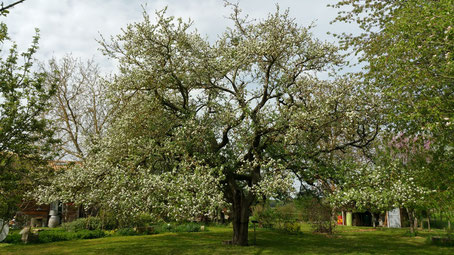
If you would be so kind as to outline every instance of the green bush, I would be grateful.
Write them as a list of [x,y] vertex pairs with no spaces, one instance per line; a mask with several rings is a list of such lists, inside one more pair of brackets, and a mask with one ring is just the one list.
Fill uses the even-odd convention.
[[22,243],[21,236],[19,233],[9,233],[5,239],[2,241],[5,243],[18,244]]
[[56,231],[50,230],[48,231],[43,231],[39,232],[38,239],[35,241],[38,243],[47,243],[61,241],[75,240],[76,238],[75,232],[67,232],[63,230],[61,231]]
[[[70,232],[63,229],[53,229],[51,230],[45,230],[38,232],[37,238],[29,241],[31,243],[48,243],[60,241],[65,241],[81,239],[91,239],[105,237],[106,235],[104,231],[100,230],[86,230],[72,231]],[[3,242],[7,243],[18,244],[22,244],[21,235],[18,233],[10,233]]]
[[160,223],[162,224],[157,224],[153,225],[156,234],[170,232],[172,232],[173,228],[173,225],[169,223]]
[[299,223],[302,218],[302,213],[300,209],[296,205],[294,202],[288,202],[284,204],[277,204],[274,208],[268,205],[269,204],[263,205],[259,204],[253,207],[251,220],[255,220],[258,221],[259,227],[272,228],[290,233],[300,233]]
[[143,227],[138,227],[134,228],[136,232],[140,235],[146,235],[155,234],[156,232],[154,227],[152,226],[141,226]]
[[107,230],[112,230],[120,228],[120,224],[118,219],[114,213],[103,210],[101,210],[99,214],[99,217],[101,221],[102,225],[102,229]]
[[[100,229],[89,229],[92,228],[100,228],[99,218],[91,217],[87,218],[82,218],[72,222],[63,224],[63,228],[39,231],[37,240],[30,241],[30,243],[49,243],[53,242],[74,240],[81,239],[91,239],[104,237],[108,235],[131,236],[145,234],[151,234],[171,232],[201,232],[203,224],[191,222],[185,223],[163,223],[152,226],[133,228],[122,228],[109,234]],[[19,233],[10,233],[4,241],[5,243],[20,244],[22,243],[21,236]]]
[[276,209],[276,215],[277,221],[288,222],[290,222],[301,221],[302,215],[301,211],[297,209],[296,205],[292,202],[289,202],[283,205],[277,206],[276,205],[275,211]]
[[320,200],[314,197],[310,202],[310,206],[306,208],[305,213],[314,232],[321,233],[333,234],[336,224],[333,220],[332,209],[329,204],[324,201]]
[[275,229],[290,234],[300,234],[302,233],[301,229],[300,224],[299,222],[283,222],[285,223],[280,223],[275,225]]
[[104,237],[107,235],[101,230],[82,230],[74,232],[70,232],[62,230],[46,230],[48,231],[43,231],[39,232],[38,240],[35,242],[40,243],[48,243],[60,241],[65,241],[81,239],[92,239]]
[[121,228],[123,229],[119,229],[116,231],[116,235],[123,236],[129,236],[138,235],[138,233],[132,228]]
[[253,219],[258,221],[260,227],[268,228],[272,228],[274,223],[277,221],[278,217],[277,213],[270,206],[266,205],[262,205],[258,204],[252,208],[252,217]]
[[178,225],[175,227],[173,232],[200,232],[201,230],[202,225],[198,223],[188,222],[190,223],[186,223],[179,225]]
[[90,239],[101,238],[106,236],[106,234],[104,231],[100,230],[83,230],[75,233],[77,237],[77,239]]
[[[448,228],[449,225],[447,220],[442,220],[444,221],[438,220],[434,220],[432,218],[430,222],[431,228],[436,229],[441,229]],[[428,228],[428,224],[427,221],[424,221],[423,224],[424,228]]]
[[80,218],[71,222],[67,223],[63,223],[62,226],[66,231],[71,231],[73,232],[83,230],[101,230],[103,226],[101,219],[97,217],[89,217],[85,218]]
[[155,223],[155,218],[148,214],[142,214],[140,215],[134,219],[131,225],[131,227],[144,227],[153,225],[154,221]]

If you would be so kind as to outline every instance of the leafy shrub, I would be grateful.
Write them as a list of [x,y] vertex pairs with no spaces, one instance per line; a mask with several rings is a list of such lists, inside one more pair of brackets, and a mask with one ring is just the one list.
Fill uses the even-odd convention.
[[321,201],[315,198],[311,200],[311,205],[306,210],[306,214],[310,224],[314,231],[314,232],[332,234],[336,225],[333,220],[332,209],[330,206],[325,204]]
[[102,229],[107,230],[112,230],[120,228],[120,223],[117,216],[113,213],[108,211],[102,210],[100,210],[99,215],[100,221],[101,219]]
[[75,232],[67,232],[63,230],[56,231],[52,230],[47,230],[49,231],[43,231],[39,232],[38,239],[33,242],[42,243],[48,243],[60,241],[64,241],[77,239],[76,236]]
[[157,219],[148,214],[143,214],[133,217],[119,218],[117,214],[107,211],[101,210],[99,214],[99,219],[101,220],[102,229],[107,230],[111,230],[125,228],[137,228],[151,226]]
[[292,202],[282,205],[278,206],[277,205],[275,209],[276,211],[276,216],[278,221],[285,222],[291,222],[300,221],[301,219],[301,214],[300,210],[298,210],[293,202]]
[[153,226],[155,230],[155,232],[156,234],[170,232],[174,232],[172,231],[173,229],[173,225],[169,223],[160,223],[162,224],[157,224]]
[[284,227],[283,230],[288,233],[294,234],[298,234],[302,233],[301,231],[301,227],[299,223],[297,222],[292,222],[294,223],[286,222],[288,223],[284,223]]
[[178,225],[174,228],[174,232],[200,232],[202,228],[201,229],[202,225],[201,224],[190,222],[191,223],[187,223],[179,225]]
[[155,218],[150,215],[146,214],[142,214],[140,215],[134,219],[131,225],[131,227],[140,227],[151,226],[155,222]]
[[116,231],[116,235],[125,236],[129,236],[138,235],[138,233],[132,228],[121,228],[123,229],[119,229]]
[[106,234],[104,231],[97,229],[99,230],[85,230],[79,231],[75,233],[78,240],[79,239],[90,239],[101,238],[106,236]]
[[[449,225],[447,220],[443,220],[443,221],[438,219],[436,220],[431,219],[430,224],[431,228],[436,229],[441,229],[448,228]],[[428,228],[428,225],[427,221],[424,221],[423,224],[424,228]]]
[[284,204],[276,204],[274,208],[269,205],[268,203],[264,205],[258,204],[252,208],[252,215],[251,220],[255,220],[259,222],[259,227],[271,228],[288,233],[297,234],[301,233],[300,226],[299,222],[302,220],[302,213],[300,208],[293,202],[288,202]]
[[97,217],[88,217],[86,218],[80,218],[68,223],[63,223],[62,226],[66,231],[71,231],[73,232],[83,230],[101,230],[103,226],[101,219]]
[[70,232],[62,230],[46,230],[48,231],[43,231],[39,232],[38,240],[35,242],[42,243],[47,243],[61,241],[65,241],[81,239],[92,239],[104,237],[107,235],[101,230],[82,230],[74,232]]
[[[91,239],[105,237],[106,233],[101,230],[88,230],[72,231],[70,232],[63,229],[54,229],[50,230],[46,230],[38,232],[37,238],[29,241],[31,243],[48,243],[60,241],[65,241],[81,239]],[[18,233],[10,233],[4,241],[6,243],[19,244],[23,243],[21,239],[21,235]]]
[[5,239],[2,241],[5,243],[18,244],[22,243],[21,236],[19,233],[9,233]]
[[277,220],[278,216],[274,210],[268,205],[262,205],[258,204],[252,208],[252,217],[253,219],[258,221],[260,227],[271,228],[273,227],[273,225]]
[[[176,224],[177,223],[164,223],[153,226],[136,228],[122,228],[115,231],[104,231],[100,229],[89,230],[84,228],[98,227],[97,220],[93,220],[94,216],[89,218],[82,218],[72,222],[64,224],[64,228],[45,230],[39,232],[36,240],[30,241],[30,243],[48,243],[60,241],[65,241],[81,239],[88,239],[101,238],[110,235],[128,236],[146,234],[152,234],[170,232],[197,232],[204,231],[201,227],[205,225],[193,222]],[[19,233],[10,233],[3,242],[7,243],[18,244],[22,243],[21,236]]]
[[274,229],[276,229],[276,230],[290,234],[300,234],[302,233],[300,223],[298,222],[281,222],[274,225]]

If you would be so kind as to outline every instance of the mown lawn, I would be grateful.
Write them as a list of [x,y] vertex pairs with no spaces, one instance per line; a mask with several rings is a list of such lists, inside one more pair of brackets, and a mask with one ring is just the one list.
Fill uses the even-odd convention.
[[[46,244],[24,245],[18,245],[0,244],[0,255],[15,254],[127,254],[137,255],[142,254],[275,254],[422,254],[454,254],[454,247],[442,247],[426,244],[426,237],[430,233],[421,231],[419,237],[405,237],[405,229],[380,229],[348,227],[337,228],[337,234],[331,238],[324,235],[310,233],[308,229],[301,235],[289,235],[270,230],[257,230],[257,246],[241,247],[223,245],[221,241],[230,239],[232,229],[225,227],[210,227],[208,232],[190,233],[171,233],[143,236],[121,236],[96,239],[60,242]],[[250,231],[250,241],[254,235]]]

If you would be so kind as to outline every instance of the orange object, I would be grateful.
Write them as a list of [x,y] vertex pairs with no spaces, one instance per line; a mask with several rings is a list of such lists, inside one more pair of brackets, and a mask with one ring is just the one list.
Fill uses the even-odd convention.
[[338,225],[342,225],[343,223],[343,219],[341,215],[338,215],[337,218],[337,223]]

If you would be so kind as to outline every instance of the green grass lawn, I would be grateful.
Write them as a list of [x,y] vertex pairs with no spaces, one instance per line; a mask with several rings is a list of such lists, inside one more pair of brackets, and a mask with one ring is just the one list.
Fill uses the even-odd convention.
[[[329,237],[319,234],[312,234],[306,226],[302,235],[289,235],[270,230],[257,230],[257,245],[245,247],[223,245],[221,241],[230,239],[232,232],[231,228],[223,227],[210,227],[208,232],[188,233],[171,233],[142,236],[119,236],[96,239],[58,242],[45,244],[21,245],[0,244],[0,255],[15,254],[127,254],[137,255],[142,254],[275,254],[422,254],[454,254],[454,247],[442,247],[426,244],[426,236],[430,234],[421,230],[419,237],[405,237],[406,229],[379,229],[352,227],[338,227],[336,235]],[[254,235],[250,231],[250,241]]]

